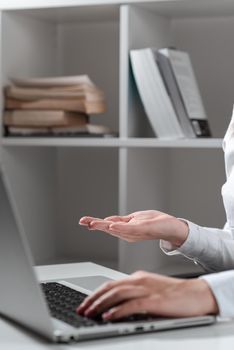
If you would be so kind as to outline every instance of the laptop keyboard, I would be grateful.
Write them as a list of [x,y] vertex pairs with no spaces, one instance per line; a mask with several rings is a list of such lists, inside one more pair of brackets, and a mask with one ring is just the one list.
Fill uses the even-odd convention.
[[[77,314],[76,311],[77,308],[83,301],[87,296],[86,294],[80,292],[56,282],[49,282],[47,283],[42,283],[41,286],[47,302],[50,312],[51,316],[57,319],[69,324],[74,327],[89,327],[99,325],[104,325],[110,322],[102,320],[101,315],[95,317],[91,319]],[[146,321],[155,320],[156,318],[149,315],[135,315],[116,321],[121,322]]]
[[56,318],[69,324],[75,327],[88,327],[96,325],[105,323],[101,317],[93,319],[87,318],[77,314],[76,311],[77,308],[83,301],[87,296],[87,295],[63,285],[55,282],[49,282],[47,283],[42,283],[41,286],[46,298],[47,303],[52,317]]

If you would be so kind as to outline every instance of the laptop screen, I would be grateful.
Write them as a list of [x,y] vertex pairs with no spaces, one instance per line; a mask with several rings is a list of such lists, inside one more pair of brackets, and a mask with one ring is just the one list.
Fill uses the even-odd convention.
[[0,170],[0,281],[0,314],[9,317],[14,320],[19,322],[24,325],[51,338],[52,334],[52,326],[46,304],[45,304],[40,287],[39,287],[33,267],[30,251],[19,221],[10,188],[8,180]]

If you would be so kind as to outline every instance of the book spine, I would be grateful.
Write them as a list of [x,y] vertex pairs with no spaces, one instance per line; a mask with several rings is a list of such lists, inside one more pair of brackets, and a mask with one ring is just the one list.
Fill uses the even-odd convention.
[[70,100],[74,99],[90,101],[104,101],[104,94],[101,92],[96,90],[96,91],[82,89],[78,90],[69,90],[61,89],[44,88],[46,89],[22,88],[13,86],[9,86],[5,88],[5,95],[7,98],[11,98],[24,101],[31,101],[45,99],[66,99]]
[[101,103],[74,100],[50,99],[43,99],[35,101],[21,101],[16,99],[6,98],[5,103],[5,108],[12,110],[18,109],[29,110],[55,110],[74,111],[89,114],[97,114],[105,112],[105,104]]
[[5,126],[32,127],[39,127],[62,126],[71,126],[76,125],[74,126],[85,125],[89,118],[85,115],[81,115],[81,114],[51,111],[51,113],[47,111],[46,112],[42,111],[41,112],[35,111],[6,111],[3,118]]

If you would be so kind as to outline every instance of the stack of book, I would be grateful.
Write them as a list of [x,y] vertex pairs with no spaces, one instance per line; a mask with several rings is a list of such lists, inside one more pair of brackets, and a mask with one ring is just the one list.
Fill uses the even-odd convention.
[[82,75],[80,76],[74,76],[47,78],[23,79],[12,79],[12,84],[5,88],[5,102],[4,123],[7,135],[12,136],[31,136],[40,135],[47,136],[56,135],[61,136],[66,135],[75,135],[96,136],[111,133],[108,127],[89,123],[89,116],[103,113],[106,109],[103,92],[95,86],[88,76]]
[[211,136],[209,125],[190,58],[187,52],[166,48],[159,49],[151,48],[136,50],[131,50],[130,55],[133,73],[136,83],[146,114],[153,129],[157,137],[162,138],[184,138],[207,137]]

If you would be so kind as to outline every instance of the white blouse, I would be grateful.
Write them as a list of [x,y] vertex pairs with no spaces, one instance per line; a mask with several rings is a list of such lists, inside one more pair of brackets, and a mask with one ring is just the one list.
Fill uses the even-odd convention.
[[225,159],[225,167],[227,180],[222,187],[222,193],[223,201],[226,213],[227,221],[223,229],[202,227],[186,220],[189,227],[189,234],[187,239],[181,247],[175,250],[169,242],[161,240],[160,245],[162,250],[168,255],[181,254],[199,264],[208,272],[215,272],[229,270],[224,272],[214,273],[199,277],[206,280],[215,295],[220,311],[220,316],[225,317],[234,317],[234,109],[233,111],[232,118],[223,141],[223,147]]

